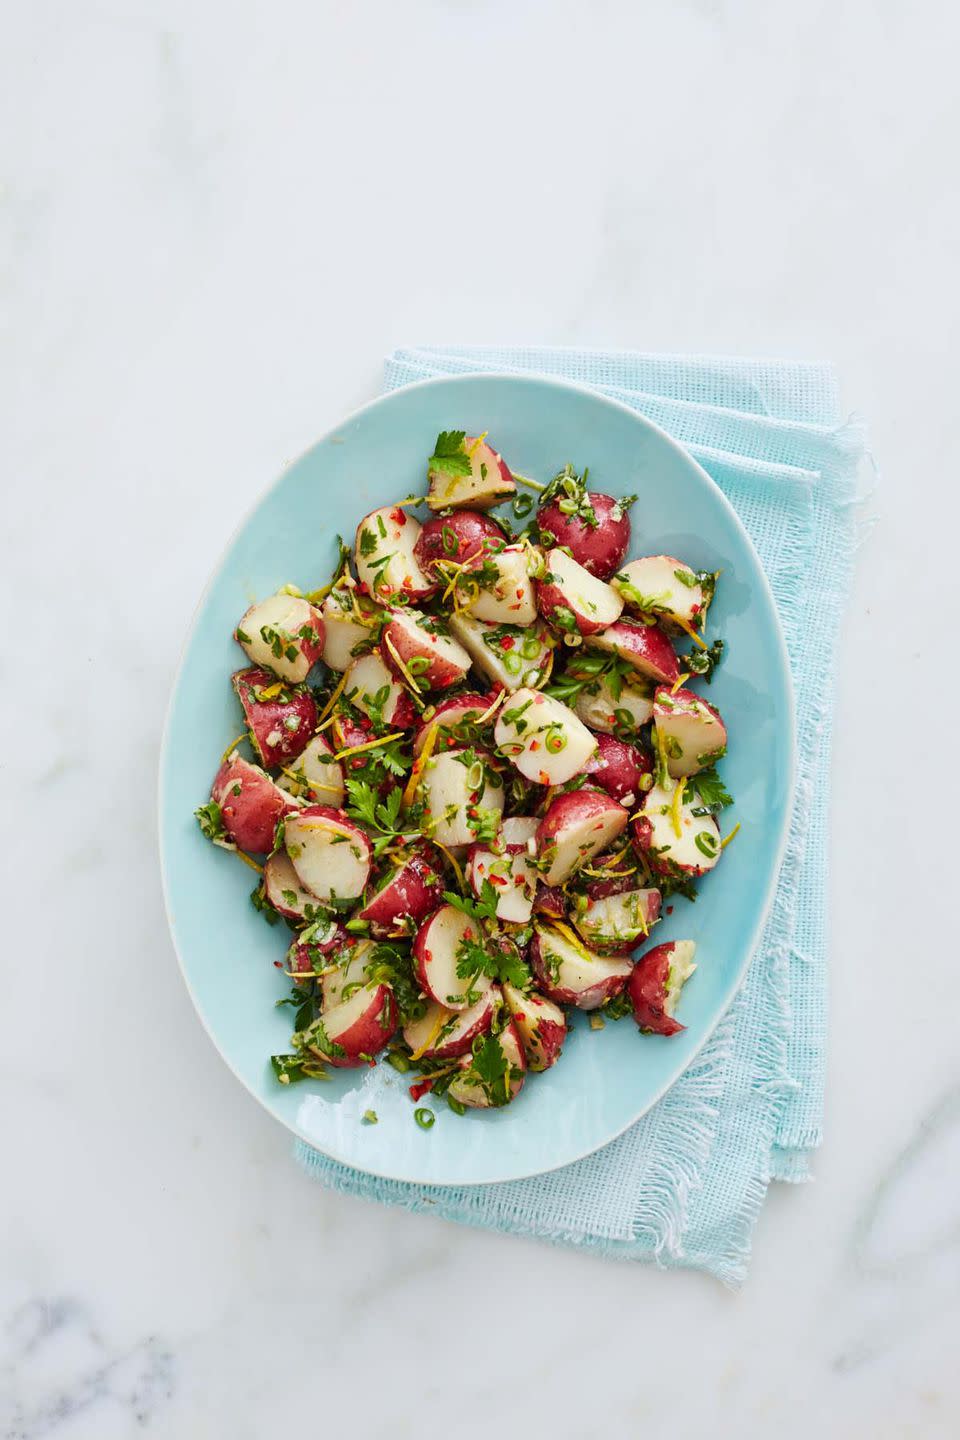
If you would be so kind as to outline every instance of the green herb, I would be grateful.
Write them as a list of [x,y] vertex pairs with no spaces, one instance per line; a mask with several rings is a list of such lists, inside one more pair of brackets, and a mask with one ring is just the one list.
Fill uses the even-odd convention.
[[455,892],[443,891],[443,897],[445,901],[480,924],[485,920],[497,921],[497,894],[495,888],[489,880],[485,879],[482,884],[480,898],[474,899],[462,896]]
[[344,1047],[337,1042],[331,1040],[327,1033],[322,1018],[318,1018],[314,1021],[305,1037],[305,1041],[312,1048],[318,1050],[324,1055],[331,1058],[343,1058],[346,1053]]
[[359,542],[359,552],[362,557],[368,557],[376,551],[378,543],[375,532],[365,527],[360,531]]
[[725,649],[724,641],[718,637],[707,650],[695,649],[690,653],[680,657],[680,663],[684,669],[706,679],[708,684],[712,683],[713,674],[721,660]]
[[221,806],[216,802],[212,800],[194,810],[194,815],[198,822],[203,835],[213,843],[231,848],[235,848],[225,828],[222,817]]
[[411,1068],[411,1062],[408,1056],[399,1051],[389,1051],[386,1057],[387,1062],[393,1068],[400,1073],[408,1073]]
[[266,897],[261,882],[250,894],[250,899],[253,906],[263,917],[269,925],[273,926],[282,918]]
[[727,790],[723,781],[714,768],[710,767],[688,777],[688,786],[699,798],[702,805],[709,813],[714,813],[733,803],[733,798]]
[[433,1111],[423,1107],[418,1107],[414,1112],[414,1118],[418,1126],[424,1130],[428,1130],[432,1128],[435,1122],[436,1117]]
[[237,640],[242,644],[248,645],[252,642],[250,638],[238,625],[235,632]]
[[534,502],[532,496],[528,494],[517,494],[513,500],[512,505],[513,514],[518,518],[523,518],[527,516],[533,507]]
[[562,514],[578,519],[588,528],[597,529],[598,520],[587,490],[588,469],[584,469],[582,475],[577,474],[569,462],[549,483],[541,494],[539,505],[541,511],[554,502]]
[[435,443],[434,452],[428,460],[429,471],[446,475],[452,478],[468,477],[471,473],[471,461],[464,448],[465,432],[461,431],[440,432]]
[[378,1123],[378,1117],[376,1111],[369,1109],[364,1112],[362,1119],[363,1122],[370,1125],[374,1125]]
[[570,607],[563,605],[558,605],[553,608],[547,617],[548,621],[566,634],[573,634],[578,633],[578,627],[575,615]]
[[475,1077],[494,1107],[506,1104],[510,1098],[510,1067],[498,1036],[489,1032],[475,1048],[470,1067],[470,1074]]
[[280,1084],[287,1085],[307,1079],[325,1079],[329,1078],[326,1070],[322,1064],[315,1059],[301,1053],[271,1055],[270,1060],[274,1075]]

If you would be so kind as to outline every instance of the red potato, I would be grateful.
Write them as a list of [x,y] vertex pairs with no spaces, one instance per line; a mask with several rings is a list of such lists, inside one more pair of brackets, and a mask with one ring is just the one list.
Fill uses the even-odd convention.
[[435,621],[412,609],[390,610],[381,642],[381,653],[386,662],[400,674],[405,666],[417,689],[445,689],[464,680],[471,666],[471,657],[455,640],[434,630]]
[[523,1047],[528,1068],[533,1072],[543,1072],[559,1060],[568,1029],[565,1013],[553,1002],[534,991],[526,994],[510,984],[504,984],[503,994]]
[[686,630],[701,627],[709,602],[695,572],[691,568],[672,556],[658,555],[639,558],[621,568],[611,582],[622,596],[629,609],[655,615],[666,625]]
[[343,811],[325,805],[311,805],[287,817],[284,829],[285,848],[303,885],[321,900],[350,900],[361,896],[369,878],[372,862],[372,846],[366,834]]
[[505,801],[504,789],[492,768],[490,757],[480,750],[449,750],[428,759],[422,773],[419,794],[425,805],[423,831],[445,847],[459,847],[477,842],[480,834],[489,832],[489,822],[499,820]]
[[335,753],[323,733],[314,736],[294,762],[286,768],[289,773],[282,776],[277,783],[295,795],[309,798],[317,802],[337,806],[341,804],[345,791],[342,766],[330,759]]
[[721,852],[720,831],[712,815],[698,816],[693,813],[694,806],[676,793],[683,780],[664,788],[656,785],[644,796],[642,811],[633,818],[632,837],[635,846],[656,873],[666,876],[677,874],[692,876],[700,876],[715,867]]
[[501,1094],[498,1084],[497,1093],[491,1093],[491,1089],[480,1077],[473,1063],[473,1055],[464,1055],[460,1063],[462,1073],[453,1080],[448,1091],[449,1096],[460,1103],[471,1108],[488,1108],[502,1105],[515,1098],[522,1087],[527,1067],[526,1060],[518,1032],[513,1020],[509,1020],[497,1038],[500,1051],[509,1068],[505,1075],[506,1083]]
[[682,688],[674,691],[662,686],[655,692],[654,719],[669,774],[674,778],[691,775],[712,764],[726,753],[727,731],[719,712],[705,700],[690,689]]
[[574,911],[574,924],[587,945],[599,954],[614,954],[628,952],[645,939],[660,916],[661,892],[653,888],[633,888],[599,897],[581,897]]
[[[442,460],[435,456],[428,470],[428,486],[427,505],[434,511],[452,507],[465,507],[485,511],[498,504],[516,492],[516,486],[510,471],[500,455],[481,437],[465,436],[455,458],[456,463],[445,467]],[[456,473],[464,468],[463,461],[469,461],[470,474]]]
[[480,972],[462,978],[457,975],[458,954],[465,941],[479,942],[480,938],[476,922],[452,905],[446,904],[437,909],[420,927],[413,948],[413,957],[421,988],[433,999],[448,1009],[464,1011],[491,987],[491,980]]
[[305,1034],[305,1045],[323,1061],[336,1068],[355,1067],[374,1057],[392,1037],[396,1030],[398,1021],[396,1004],[390,987],[384,984],[362,986],[347,999],[324,1012]]
[[455,511],[449,515],[431,518],[423,524],[415,549],[415,556],[422,570],[436,580],[444,577],[438,565],[449,564],[460,565],[484,552],[494,550],[504,545],[506,537],[502,529],[489,517],[476,511],[464,509]]
[[568,932],[570,939],[555,928],[536,925],[530,949],[531,964],[538,987],[550,999],[559,1004],[572,1004],[585,1011],[594,1010],[622,991],[632,971],[632,963],[627,959],[597,955],[582,945]]
[[[355,587],[351,581],[338,586],[324,599],[321,609],[325,627],[325,637],[322,659],[329,668],[341,673],[347,670],[359,652],[360,647],[369,648],[373,623],[379,611],[361,596],[355,594]],[[356,619],[356,611],[350,597],[355,597],[356,605],[371,623],[367,626]]]
[[219,806],[224,827],[231,840],[242,850],[260,854],[268,852],[272,849],[277,822],[285,815],[298,810],[298,803],[288,794],[281,790],[263,770],[233,752],[220,766],[211,789],[211,798]]
[[530,919],[538,883],[538,871],[532,859],[535,849],[532,841],[539,823],[535,818],[513,817],[504,821],[501,828],[502,852],[498,853],[485,846],[475,845],[469,851],[466,869],[466,878],[477,896],[481,895],[484,881],[489,880],[497,894],[497,916],[500,920],[524,924]]
[[545,682],[552,664],[553,641],[545,627],[539,624],[524,629],[516,626],[490,624],[461,613],[450,616],[450,630],[470,655],[475,666],[493,682],[512,692],[522,686],[537,686]]
[[417,520],[400,507],[384,507],[364,516],[356,530],[354,558],[360,585],[372,599],[386,602],[398,595],[415,602],[430,597],[438,588],[435,580],[424,572],[417,561],[415,551],[421,528]]
[[617,621],[623,609],[623,600],[611,586],[599,579],[560,549],[551,549],[545,557],[546,573],[536,584],[536,601],[539,612],[555,631],[565,634],[588,636],[605,630]]
[[416,847],[411,854],[387,873],[377,893],[358,910],[355,918],[369,922],[372,934],[382,937],[408,932],[411,922],[419,925],[442,901],[443,878],[439,861],[429,846]]
[[295,684],[303,683],[312,666],[322,655],[325,639],[325,626],[321,613],[305,599],[285,594],[278,594],[248,608],[233,634],[254,665],[266,668],[282,679]]
[[435,751],[458,748],[477,743],[488,726],[492,728],[493,716],[480,725],[481,718],[489,712],[497,697],[497,690],[488,694],[466,693],[440,701],[436,706],[430,719],[421,719],[415,733],[413,743],[414,754],[419,757],[431,728],[436,725],[438,732],[433,747]]
[[536,833],[536,843],[540,869],[546,885],[560,885],[593,857],[603,851],[626,828],[628,816],[622,805],[602,791],[580,789],[557,795],[550,803]]
[[563,784],[581,771],[597,747],[595,738],[567,706],[539,691],[525,688],[517,691],[498,713],[494,732],[497,745],[524,777],[537,783],[550,786]]
[[541,884],[538,888],[533,907],[536,913],[550,919],[565,920],[567,916],[568,906],[567,897],[561,887],[555,886],[548,886]]
[[652,757],[639,747],[602,733],[597,737],[598,753],[589,759],[584,767],[585,772],[611,797],[629,810],[635,807],[644,791],[650,786],[654,767]]
[[322,1010],[329,1010],[349,998],[355,988],[367,984],[367,966],[372,958],[374,946],[369,940],[359,940],[341,948],[335,956],[331,956],[320,979],[320,986],[322,997]]
[[460,603],[474,618],[489,623],[522,626],[532,625],[538,615],[533,583],[528,572],[527,550],[521,545],[508,545],[494,553],[486,554],[463,573],[458,588]]
[[416,1059],[441,1059],[456,1058],[470,1050],[474,1040],[487,1033],[499,1006],[500,996],[496,986],[491,986],[475,1003],[460,1011],[451,1010],[435,1002],[431,1002],[422,1018],[409,1023],[403,1030],[404,1040]]
[[317,722],[317,704],[308,691],[286,688],[270,671],[254,667],[234,673],[232,682],[241,704],[254,747],[266,767],[280,766],[296,758],[305,749]]
[[575,712],[593,731],[611,735],[617,730],[637,730],[651,719],[653,712],[653,687],[638,677],[637,683],[623,682],[619,694],[613,692],[606,677],[580,691],[574,703]]
[[269,856],[265,863],[261,882],[264,896],[277,912],[286,919],[297,921],[309,920],[319,907],[319,899],[303,886],[287,854],[281,850]]
[[304,928],[287,952],[286,969],[295,974],[314,977],[328,964],[337,961],[341,952],[351,951],[357,943],[339,922],[332,919],[322,918]]
[[[373,702],[383,687],[387,686],[388,696],[380,712],[384,723],[392,729],[409,729],[417,722],[417,712],[409,693],[393,674],[379,653],[374,652],[353,662],[347,672],[343,693],[351,704],[368,716],[373,716],[375,708]],[[375,738],[369,734],[366,739]]]
[[674,1017],[675,1007],[682,987],[697,967],[692,961],[697,947],[693,941],[677,941],[663,943],[644,953],[637,962],[628,983],[628,990],[636,1022],[643,1032],[671,1036],[686,1029]]
[[585,496],[597,523],[593,526],[578,514],[567,514],[560,510],[558,501],[552,501],[539,509],[537,518],[542,544],[567,548],[576,561],[598,579],[606,581],[619,569],[628,551],[630,539],[630,522],[616,497],[591,491]]
[[599,649],[617,654],[641,674],[660,684],[672,685],[680,676],[678,657],[669,639],[657,626],[622,618],[604,631],[589,638],[589,643]]

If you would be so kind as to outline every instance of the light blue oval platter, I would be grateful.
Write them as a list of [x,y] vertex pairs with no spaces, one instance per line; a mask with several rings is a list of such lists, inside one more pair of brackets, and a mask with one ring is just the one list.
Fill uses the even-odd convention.
[[[744,528],[721,492],[694,460],[662,431],[621,405],[574,385],[538,378],[468,375],[420,383],[375,400],[331,431],[274,482],[235,534],[200,603],[172,694],[161,761],[159,837],[170,928],[189,991],[214,1044],[244,1086],[289,1130],[339,1162],[386,1178],[442,1185],[500,1182],[535,1175],[570,1163],[608,1143],[648,1110],[690,1064],[735,996],[758,940],[775,885],[786,833],[793,781],[793,707],[786,651],[769,587]],[[383,1064],[283,1088],[274,1078],[268,1057],[288,1049],[292,1010],[274,1006],[289,983],[275,967],[291,937],[283,924],[270,929],[248,900],[256,876],[235,857],[208,844],[192,813],[205,800],[222,751],[243,728],[229,677],[245,660],[230,635],[243,610],[287,581],[309,589],[326,582],[336,557],[336,534],[351,539],[360,516],[376,507],[424,490],[426,460],[439,430],[485,432],[515,470],[545,483],[568,461],[590,470],[590,488],[616,495],[635,493],[631,554],[673,553],[696,568],[722,571],[708,631],[725,639],[727,654],[706,693],[727,720],[730,750],[720,769],[737,803],[722,816],[725,831],[738,819],[743,827],[692,904],[678,897],[656,936],[696,940],[698,968],[682,994],[677,1015],[687,1029],[674,1038],[643,1036],[629,1018],[595,1032],[578,1015],[559,1065],[530,1079],[515,1102],[501,1110],[455,1115],[440,1101],[432,1130],[418,1128],[403,1076]],[[361,1123],[366,1110],[376,1110],[379,1124]]]

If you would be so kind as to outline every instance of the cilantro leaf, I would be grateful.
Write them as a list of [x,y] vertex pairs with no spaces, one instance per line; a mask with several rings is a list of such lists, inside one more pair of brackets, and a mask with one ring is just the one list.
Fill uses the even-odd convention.
[[471,473],[471,461],[464,448],[465,431],[452,431],[439,433],[435,444],[434,453],[429,457],[428,465],[431,472],[444,474],[452,478],[468,477]]

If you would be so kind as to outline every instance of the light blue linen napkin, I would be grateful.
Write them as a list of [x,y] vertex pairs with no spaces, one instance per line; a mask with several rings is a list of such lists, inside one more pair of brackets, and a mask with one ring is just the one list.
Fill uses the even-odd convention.
[[790,362],[563,349],[454,347],[397,350],[386,363],[387,390],[431,376],[483,371],[535,372],[577,380],[625,403],[655,422],[686,446],[726,493],[749,532],[773,588],[789,650],[797,703],[798,780],[789,842],[774,906],[742,991],[695,1063],[647,1116],[606,1148],[560,1171],[520,1182],[449,1189],[380,1180],[334,1162],[300,1143],[297,1157],[311,1175],[330,1188],[476,1225],[520,1233],[623,1258],[705,1269],[735,1286],[746,1272],[753,1227],[770,1181],[808,1179],[810,1154],[821,1142],[826,1040],[827,950],[825,922],[832,675],[838,627],[847,596],[854,547],[857,470],[864,452],[861,426],[840,420],[836,377],[830,367]]

